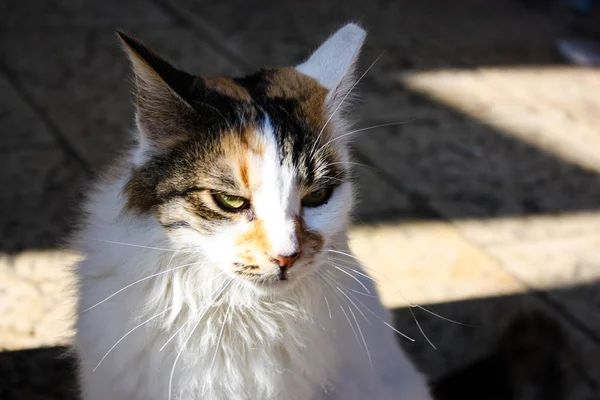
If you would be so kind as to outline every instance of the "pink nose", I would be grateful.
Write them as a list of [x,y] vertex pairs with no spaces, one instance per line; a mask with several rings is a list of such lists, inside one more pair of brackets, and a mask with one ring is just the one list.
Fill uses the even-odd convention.
[[295,252],[295,253],[288,255],[280,255],[273,257],[271,257],[271,260],[277,264],[279,264],[278,265],[282,271],[285,271],[291,267],[295,260],[299,257],[300,253],[299,252]]

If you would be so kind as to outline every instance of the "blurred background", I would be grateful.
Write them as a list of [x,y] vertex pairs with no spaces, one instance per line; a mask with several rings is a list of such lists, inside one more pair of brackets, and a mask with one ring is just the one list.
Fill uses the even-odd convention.
[[352,113],[358,129],[393,123],[356,134],[354,150],[361,199],[351,231],[352,247],[377,281],[385,305],[394,311],[396,327],[417,340],[399,342],[432,381],[438,399],[600,399],[600,71],[597,67],[600,13],[593,1],[509,0],[365,0],[280,2],[172,0],[90,1],[62,0],[2,0],[0,12],[0,399],[74,399],[73,361],[65,353],[71,333],[72,305],[70,267],[78,256],[62,247],[77,218],[82,189],[128,145],[133,121],[133,99],[129,89],[129,67],[113,32],[118,27],[140,38],[174,64],[193,73],[243,75],[260,67],[296,64],[332,32],[346,21],[360,21],[370,33],[361,61],[362,71],[386,51],[358,86],[361,99]]

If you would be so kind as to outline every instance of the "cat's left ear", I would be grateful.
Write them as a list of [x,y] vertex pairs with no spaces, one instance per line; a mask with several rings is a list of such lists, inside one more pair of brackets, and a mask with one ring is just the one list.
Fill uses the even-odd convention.
[[140,149],[144,152],[157,152],[166,149],[187,137],[186,124],[196,119],[196,112],[189,102],[190,88],[200,88],[197,78],[185,72],[175,68],[140,41],[118,30],[117,34],[130,60],[134,74],[136,91],[136,117],[139,134]]
[[332,112],[338,109],[356,82],[355,71],[358,58],[366,36],[366,31],[356,24],[350,23],[341,28],[323,43],[305,62],[296,66],[296,70],[315,79],[329,91],[326,101],[328,109]]

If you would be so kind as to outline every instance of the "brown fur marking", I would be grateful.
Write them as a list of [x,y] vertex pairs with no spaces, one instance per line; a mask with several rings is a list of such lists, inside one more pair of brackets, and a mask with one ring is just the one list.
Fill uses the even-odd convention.
[[212,77],[208,77],[202,78],[205,84],[208,88],[216,90],[223,94],[238,100],[246,101],[250,101],[250,96],[246,89],[239,85],[234,82],[231,78],[223,76],[216,76]]
[[272,97],[278,97],[286,99],[296,99],[299,103],[299,107],[302,114],[313,127],[320,130],[324,126],[326,119],[325,101],[328,93],[327,89],[322,86],[314,79],[299,72],[294,67],[284,67],[272,70],[269,81],[270,84],[266,92],[267,96]]

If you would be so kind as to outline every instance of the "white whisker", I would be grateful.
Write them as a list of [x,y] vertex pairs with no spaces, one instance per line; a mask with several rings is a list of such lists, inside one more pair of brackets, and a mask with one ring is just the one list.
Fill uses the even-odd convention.
[[415,339],[403,333],[384,320],[379,316],[375,313],[359,299],[356,296],[352,295],[353,298],[357,301],[369,312],[378,319],[384,324],[398,334],[407,339],[414,342],[416,340]]
[[122,336],[105,354],[98,363],[93,369],[93,371],[97,371],[96,370],[104,360],[111,352],[120,343],[130,334],[139,328],[155,319],[169,311],[172,307],[173,306],[170,306],[158,314],[137,325]]
[[362,286],[363,289],[369,294],[371,294],[370,290],[356,277],[348,272],[342,269],[336,265],[332,263],[333,264],[330,264],[343,273],[349,276]]
[[323,298],[326,304],[328,312],[329,318],[330,319],[332,319],[332,315],[330,305],[328,300],[327,299],[326,295],[323,295]]
[[412,308],[409,307],[408,309],[413,317],[414,320],[418,328],[423,336],[432,347],[435,350],[437,350],[436,346],[434,345],[425,333],[417,319],[416,316],[413,311]]
[[155,247],[142,245],[122,242],[92,238],[88,240],[91,240],[96,241],[113,244],[117,244],[127,246],[133,247],[142,248],[153,250],[163,251],[170,252],[194,253],[196,253],[193,251],[177,250]]
[[151,275],[140,279],[128,285],[117,291],[101,301],[83,310],[82,312],[86,312],[100,305],[109,300],[113,297],[127,289],[137,284],[147,280],[164,274],[170,272],[177,270],[194,265],[202,264],[200,261],[195,263],[185,264],[180,266],[168,269]]
[[372,298],[378,298],[378,296],[377,295],[369,294],[358,291],[354,289],[349,288],[350,291],[360,295]]
[[[351,307],[348,306],[348,310],[351,314],[355,322],[366,352],[368,357],[371,369],[373,368],[372,360],[369,349],[363,334],[359,323]],[[344,293],[342,290],[338,288],[338,289],[343,295]]]
[[425,307],[418,305],[413,305],[415,306],[411,306],[422,310],[422,311],[426,312],[443,320],[449,322],[459,325],[473,328],[474,326],[472,325],[453,320],[436,313],[433,311]]
[[[399,294],[406,300],[409,305],[408,309],[412,316],[418,328],[421,332],[423,336],[430,345],[436,350],[437,350],[436,346],[430,340],[425,333],[417,319],[415,314],[412,309],[413,304],[409,302],[406,298],[393,282],[392,280],[383,275],[396,289]],[[339,251],[330,249],[328,251],[344,255],[360,261],[357,257],[344,252]]]
[[[359,323],[354,313],[346,300],[342,296],[342,299],[345,303],[348,308],[348,310],[351,314],[353,319],[354,320],[362,341],[365,350],[368,357],[371,368],[373,367],[371,356]],[[357,332],[354,328],[347,314],[339,301],[338,302],[339,306],[346,317],[352,329],[356,339],[360,346],[361,342],[358,336]],[[335,284],[329,282],[330,286],[335,289],[337,289],[340,293],[344,294],[342,290]],[[325,280],[325,275],[321,275],[322,276]]]
[[369,324],[371,324],[369,320],[365,315],[356,305],[347,295],[345,292],[349,289],[336,281],[334,276],[328,271],[324,272],[329,276],[330,280],[333,284],[338,290],[342,291],[342,293],[347,299],[351,301],[352,304],[356,309]]
[[352,324],[348,315],[342,306],[339,300],[339,296],[331,284],[331,283],[326,280],[324,275],[320,274],[319,274],[323,279],[323,280],[334,292],[334,298],[338,304],[342,312],[346,318],[353,332],[358,343],[360,344],[360,341],[353,325]]
[[353,165],[367,168],[373,170],[377,171],[381,171],[380,169],[366,164],[354,162],[346,161],[342,162],[335,162],[327,164],[328,166],[333,165]]
[[[379,286],[384,289],[392,291],[394,290],[403,297],[406,302],[408,307],[413,308],[417,308],[422,310],[443,320],[459,325],[469,327],[473,327],[472,325],[453,320],[449,318],[443,316],[418,304],[410,302],[403,294],[400,290],[389,277],[377,270],[370,268],[358,263],[349,262],[338,258],[336,258],[335,261],[346,263],[368,270],[380,275],[388,281],[394,286],[394,289],[390,288],[379,283]],[[368,275],[361,272],[355,269],[343,265],[335,264],[339,267],[346,268],[353,272],[358,274],[369,279],[374,282],[378,282]],[[357,258],[350,255],[340,252],[338,253]],[[332,259],[327,259],[332,263]],[[356,292],[360,294],[360,292]]]
[[413,118],[408,120],[390,123],[386,123],[368,127],[363,128],[354,130],[341,135],[335,137],[331,139],[318,149],[315,153],[316,155],[327,146],[335,141],[353,134],[365,131],[382,127],[398,125],[405,124],[413,121],[417,118]]

